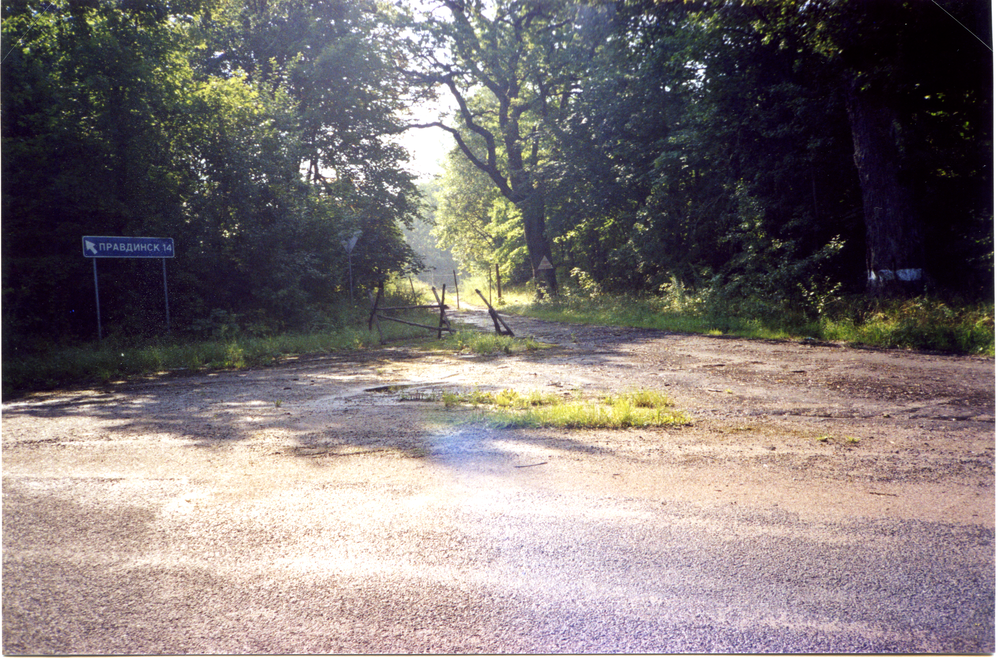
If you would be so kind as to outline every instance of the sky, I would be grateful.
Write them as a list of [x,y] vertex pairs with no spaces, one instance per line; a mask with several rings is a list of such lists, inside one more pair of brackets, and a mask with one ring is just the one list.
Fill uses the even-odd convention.
[[[454,145],[454,140],[449,134],[438,128],[409,129],[400,138],[400,143],[411,153],[411,161],[407,168],[422,181],[431,180],[440,170],[446,155]],[[441,120],[447,123],[455,108],[454,102],[444,98],[436,103],[425,103],[412,109],[412,123],[424,123]]]

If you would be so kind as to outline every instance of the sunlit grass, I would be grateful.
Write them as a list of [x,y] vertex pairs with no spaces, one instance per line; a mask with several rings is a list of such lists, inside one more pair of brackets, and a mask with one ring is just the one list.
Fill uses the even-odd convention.
[[727,313],[706,303],[695,293],[684,291],[642,297],[604,294],[566,294],[555,300],[536,300],[528,289],[505,291],[506,311],[552,321],[613,326],[624,326],[720,336],[724,335],[773,340],[806,339],[844,342],[878,347],[928,350],[995,356],[994,304],[953,305],[928,297],[899,301],[873,302],[862,297],[842,300],[816,317],[777,308],[751,316],[743,316],[734,311]]
[[514,337],[476,331],[461,330],[444,337],[439,341],[427,342],[428,347],[456,352],[483,355],[524,353],[534,351],[544,346],[531,337]]
[[664,394],[649,390],[641,390],[628,393],[607,395],[595,400],[577,399],[567,400],[557,394],[534,391],[524,394],[508,389],[497,392],[444,393],[442,399],[447,408],[470,406],[476,410],[475,421],[497,428],[623,429],[637,427],[674,427],[691,424],[691,417],[685,412],[675,409],[673,401]]

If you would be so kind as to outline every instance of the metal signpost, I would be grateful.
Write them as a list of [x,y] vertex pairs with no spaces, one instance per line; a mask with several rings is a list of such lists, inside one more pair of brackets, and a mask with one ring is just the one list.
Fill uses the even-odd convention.
[[102,236],[83,236],[82,240],[84,257],[93,259],[93,267],[97,308],[98,338],[102,339],[102,332],[97,270],[97,260],[104,258],[158,258],[162,260],[166,318],[166,326],[168,333],[170,329],[169,302],[167,285],[166,258],[174,258],[174,242],[172,238],[136,237]]

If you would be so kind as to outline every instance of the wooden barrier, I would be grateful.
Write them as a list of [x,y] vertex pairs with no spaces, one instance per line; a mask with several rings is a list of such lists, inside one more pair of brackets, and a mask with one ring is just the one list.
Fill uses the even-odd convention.
[[[488,312],[494,324],[497,334],[502,335],[508,335],[513,337],[514,333],[498,314],[486,298],[482,294],[480,290],[476,289],[475,291],[487,306]],[[500,328],[502,324],[503,329]]]
[[[374,325],[380,336],[380,343],[384,345],[386,341],[378,320],[389,321],[430,330],[436,332],[439,340],[442,336],[442,331],[454,332],[444,311],[449,308],[444,302],[445,284],[442,284],[441,297],[439,298],[436,289],[431,287],[437,303],[433,305],[379,306],[384,292],[384,285],[380,281],[376,295],[369,294],[372,304],[368,322],[369,332]],[[439,321],[437,327],[417,323],[383,314],[388,311],[418,310],[416,309],[439,309]]]

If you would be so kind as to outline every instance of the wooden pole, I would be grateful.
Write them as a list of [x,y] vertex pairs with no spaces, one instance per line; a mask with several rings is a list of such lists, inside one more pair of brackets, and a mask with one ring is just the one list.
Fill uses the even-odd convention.
[[[377,318],[380,319],[403,324],[431,330],[432,331],[439,330],[441,326],[437,327],[416,323],[388,316],[378,315]],[[448,326],[443,328],[445,331],[454,332],[454,330]]]
[[451,332],[450,322],[445,315],[445,310],[449,307],[445,304],[446,298],[446,284],[442,283],[439,326],[439,339],[440,337],[440,328],[442,327]]
[[502,293],[500,275],[499,268],[499,264],[497,263],[495,264],[496,270],[496,287],[498,295],[498,303],[502,302]]
[[459,289],[457,277],[457,272],[453,269],[453,276],[455,285],[456,303],[456,310],[460,310]]
[[446,284],[442,284],[441,298],[439,298],[436,290],[432,285],[432,291],[440,309],[439,324],[437,329],[438,335],[436,336],[441,340],[443,328],[447,323],[448,329],[450,332],[450,324],[445,317],[445,306],[444,301],[446,289]]
[[[502,335],[509,335],[513,337],[514,333],[493,308],[491,305],[478,289],[474,290],[487,305],[489,314],[494,323],[497,334]],[[504,329],[501,329],[501,324],[503,325]]]

